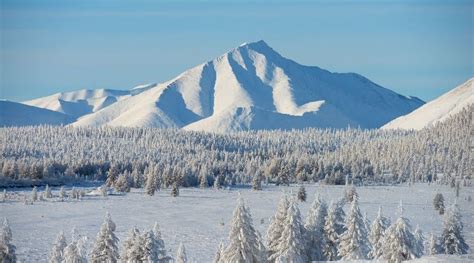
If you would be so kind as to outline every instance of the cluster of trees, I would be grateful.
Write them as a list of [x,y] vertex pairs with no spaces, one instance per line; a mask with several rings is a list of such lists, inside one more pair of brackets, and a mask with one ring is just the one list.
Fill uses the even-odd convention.
[[328,184],[343,184],[347,174],[357,183],[381,182],[386,183],[429,181],[452,183],[453,178],[471,178],[470,165],[473,161],[469,148],[470,132],[473,128],[472,114],[474,106],[470,106],[448,120],[435,126],[419,131],[396,131],[349,129],[340,130],[326,129],[312,129],[289,131],[254,131],[225,134],[216,134],[165,129],[94,127],[81,128],[44,126],[0,128],[0,185],[17,184],[24,182],[62,183],[67,180],[103,180],[125,192],[130,187],[147,187],[151,188],[179,186],[201,186],[245,184],[267,182],[282,184],[305,181],[322,181]]

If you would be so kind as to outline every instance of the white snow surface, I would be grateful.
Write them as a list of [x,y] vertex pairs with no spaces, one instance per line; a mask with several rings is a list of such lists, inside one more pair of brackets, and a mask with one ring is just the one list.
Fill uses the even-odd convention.
[[23,102],[25,104],[55,111],[63,113],[75,118],[98,111],[111,105],[116,102],[140,93],[157,85],[155,82],[150,84],[140,85],[129,90],[98,89],[94,90],[86,89],[68,92],[57,93],[52,95],[27,101]]
[[262,41],[252,43],[246,43],[206,63],[197,66],[184,72],[172,80],[156,85],[141,93],[124,99],[91,114],[84,116],[71,125],[78,126],[113,126],[183,128],[187,130],[200,130],[216,132],[224,132],[255,129],[287,129],[311,127],[324,127],[341,128],[349,126],[359,126],[365,128],[377,128],[399,116],[406,114],[422,105],[422,101],[416,98],[406,97],[384,88],[357,74],[351,73],[333,73],[317,67],[304,66],[283,57]]
[[453,89],[434,100],[429,102],[412,112],[404,116],[402,116],[390,122],[382,127],[384,129],[404,129],[408,130],[410,129],[419,130],[443,121],[461,111],[465,107],[474,103],[474,78],[469,79],[469,80]]
[[9,126],[27,126],[44,124],[55,125],[62,125],[67,124],[73,121],[74,119],[67,115],[62,113],[50,110],[32,106],[26,105],[21,103],[4,100],[0,100],[0,127]]
[[[224,190],[189,188],[180,188],[180,196],[176,198],[171,197],[169,190],[162,190],[152,197],[145,195],[142,190],[133,189],[131,193],[106,197],[98,196],[87,196],[81,201],[70,200],[62,202],[55,200],[37,202],[32,205],[26,205],[22,202],[24,194],[30,195],[31,189],[19,190],[14,193],[10,189],[8,194],[19,201],[0,202],[0,215],[7,217],[10,222],[19,260],[23,262],[45,262],[58,232],[64,231],[69,243],[72,228],[76,227],[79,233],[87,236],[92,243],[108,210],[117,226],[116,234],[120,240],[120,249],[130,227],[137,226],[142,232],[152,228],[155,221],[159,223],[169,255],[174,256],[180,242],[184,242],[190,262],[211,262],[220,242],[228,240],[229,224],[239,191],[249,207],[255,228],[264,236],[283,191],[297,193],[298,185],[288,187],[264,186],[262,191],[253,191],[247,188]],[[442,230],[442,217],[434,210],[432,202],[434,196],[439,190],[444,196],[447,207],[455,201],[455,190],[448,186],[420,184],[410,186],[405,185],[393,186],[373,186],[357,187],[361,212],[366,212],[371,222],[375,217],[380,204],[383,208],[383,213],[394,222],[397,216],[397,208],[401,199],[404,206],[404,216],[410,220],[413,228],[418,224],[427,240],[431,232],[439,236]],[[469,254],[461,256],[450,256],[446,255],[428,256],[415,261],[419,262],[468,262],[474,260],[474,205],[472,201],[467,201],[468,196],[474,196],[474,187],[462,187],[458,201],[463,218],[465,239],[470,247]],[[329,203],[331,199],[338,200],[343,196],[344,186],[321,186],[314,184],[305,186],[308,194],[308,202],[298,203],[304,218],[316,193]],[[59,189],[53,187],[53,194],[57,196]],[[38,188],[41,193],[45,188]],[[349,205],[345,205],[346,213]]]

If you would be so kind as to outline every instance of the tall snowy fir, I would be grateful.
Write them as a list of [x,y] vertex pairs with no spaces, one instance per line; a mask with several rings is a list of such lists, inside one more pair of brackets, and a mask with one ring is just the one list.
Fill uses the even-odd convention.
[[157,246],[158,258],[158,259],[161,263],[162,261],[165,262],[170,259],[172,259],[168,256],[167,255],[165,245],[165,243],[162,237],[161,231],[158,222],[155,222],[153,229],[154,238],[155,238]]
[[119,258],[118,245],[118,239],[115,234],[116,226],[112,220],[109,213],[107,213],[104,221],[98,234],[97,235],[95,243],[91,253],[90,258],[91,262],[108,262],[113,263],[117,262]]
[[134,227],[129,230],[128,235],[123,244],[120,258],[122,262],[138,262],[142,260],[144,252],[143,243],[143,239],[141,235],[139,230],[135,227]]
[[446,254],[466,254],[469,248],[469,247],[465,241],[463,234],[463,224],[461,220],[461,215],[458,204],[455,202],[448,210],[444,216],[443,227],[443,231],[441,235],[441,247],[442,251]]
[[367,237],[367,231],[365,228],[365,223],[362,215],[359,208],[358,203],[358,195],[353,195],[349,212],[345,219],[345,231],[340,237],[340,241],[339,245],[338,254],[342,260],[360,260],[367,259],[368,254],[370,250],[369,243]]
[[391,262],[399,262],[416,258],[417,254],[414,246],[415,240],[413,233],[412,233],[410,224],[408,219],[404,217],[403,210],[403,206],[402,201],[400,201],[399,210],[398,209],[399,217],[386,231],[384,239],[384,243],[382,247],[382,258]]
[[414,249],[416,253],[416,257],[420,257],[423,256],[424,252],[425,249],[424,244],[425,239],[422,231],[419,227],[418,225],[417,225],[414,232]]
[[67,244],[65,236],[63,232],[61,231],[58,235],[53,245],[51,252],[49,256],[49,262],[52,263],[60,263],[63,261],[64,257],[64,249],[66,248]]
[[223,263],[228,262],[244,262],[249,263],[266,262],[266,252],[260,236],[253,226],[251,215],[242,198],[239,196],[236,207],[234,210],[232,220],[230,224],[229,243],[219,261]]
[[16,261],[16,248],[12,243],[12,232],[8,221],[5,217],[4,219],[0,230],[0,262],[11,263],[17,262]]
[[277,252],[278,257],[284,257],[287,263],[303,263],[308,261],[306,248],[305,231],[304,227],[301,221],[301,217],[299,209],[296,200],[293,198],[291,198],[288,209],[286,219],[283,225],[283,230],[281,234],[280,241]]
[[305,224],[305,228],[307,233],[307,253],[310,260],[315,261],[320,261],[324,260],[324,255],[323,251],[324,247],[324,229],[325,219],[327,215],[327,206],[324,200],[323,201],[318,194],[313,202],[308,213]]
[[339,235],[337,232],[336,216],[337,210],[336,212],[337,206],[332,201],[329,207],[328,213],[325,219],[324,230],[324,242],[323,253],[326,260],[333,261],[339,259],[338,253],[339,241],[340,243]]
[[428,255],[435,255],[440,253],[440,245],[437,237],[432,233],[430,235],[428,247],[427,252]]
[[371,246],[371,250],[368,255],[370,259],[376,259],[381,257],[383,252],[382,249],[383,244],[386,230],[390,224],[389,219],[382,215],[382,207],[379,207],[378,212],[376,217],[372,223],[370,228],[369,239]]
[[[71,243],[66,246],[64,250],[63,262],[66,263],[70,262],[79,263],[85,263],[88,261],[84,260],[84,259],[80,253],[78,246],[76,241],[71,241]],[[100,262],[98,261],[91,261],[94,262]],[[102,261],[105,262],[110,262],[108,261]]]
[[184,244],[181,242],[178,248],[175,260],[175,263],[186,263],[188,262],[187,257],[186,250]]
[[277,253],[280,242],[281,236],[286,219],[289,206],[289,202],[288,197],[285,192],[280,199],[275,215],[273,217],[267,230],[266,238],[267,242],[267,247],[268,259],[272,261],[278,257]]

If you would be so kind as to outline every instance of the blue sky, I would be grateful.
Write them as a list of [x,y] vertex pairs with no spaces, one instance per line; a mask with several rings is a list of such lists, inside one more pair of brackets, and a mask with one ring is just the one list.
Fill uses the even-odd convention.
[[0,39],[1,43],[0,98],[19,101],[47,95],[57,92],[88,88],[106,88],[127,89],[142,83],[166,81],[185,70],[215,57],[241,44],[262,39],[282,55],[305,65],[313,65],[337,72],[357,72],[385,87],[405,95],[413,95],[425,100],[431,100],[473,76],[473,4],[469,1],[357,1],[309,1],[108,1],[101,0],[50,1],[1,0]]

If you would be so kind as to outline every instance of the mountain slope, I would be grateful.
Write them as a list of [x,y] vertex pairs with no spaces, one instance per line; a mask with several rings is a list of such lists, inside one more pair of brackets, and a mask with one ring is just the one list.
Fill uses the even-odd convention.
[[105,89],[89,90],[87,89],[69,92],[58,93],[48,96],[23,102],[25,104],[64,113],[74,118],[78,118],[84,115],[92,113],[111,105],[118,101],[140,93],[157,85],[155,84],[139,85],[131,90],[117,90]]
[[402,116],[390,122],[382,127],[384,129],[413,129],[418,130],[445,120],[451,116],[459,112],[465,107],[474,103],[474,78],[472,78],[434,100],[429,102],[416,110],[404,116]]
[[331,127],[338,128],[350,126],[359,126],[365,128],[377,128],[397,117],[408,113],[424,103],[419,99],[403,96],[382,87],[357,74],[351,73],[334,73],[315,67],[303,66],[278,54],[263,41],[244,44],[224,54],[213,60],[190,69],[170,81],[158,85],[135,96],[124,99],[96,112],[82,117],[72,125],[79,126],[98,126],[102,125],[121,126],[170,127],[192,130],[201,130],[225,132],[237,130],[258,129],[286,129],[310,127]]
[[53,125],[58,125],[67,124],[75,120],[69,116],[65,114],[49,110],[27,105],[20,103],[4,100],[0,100],[0,127],[11,126],[25,126],[46,124]]

